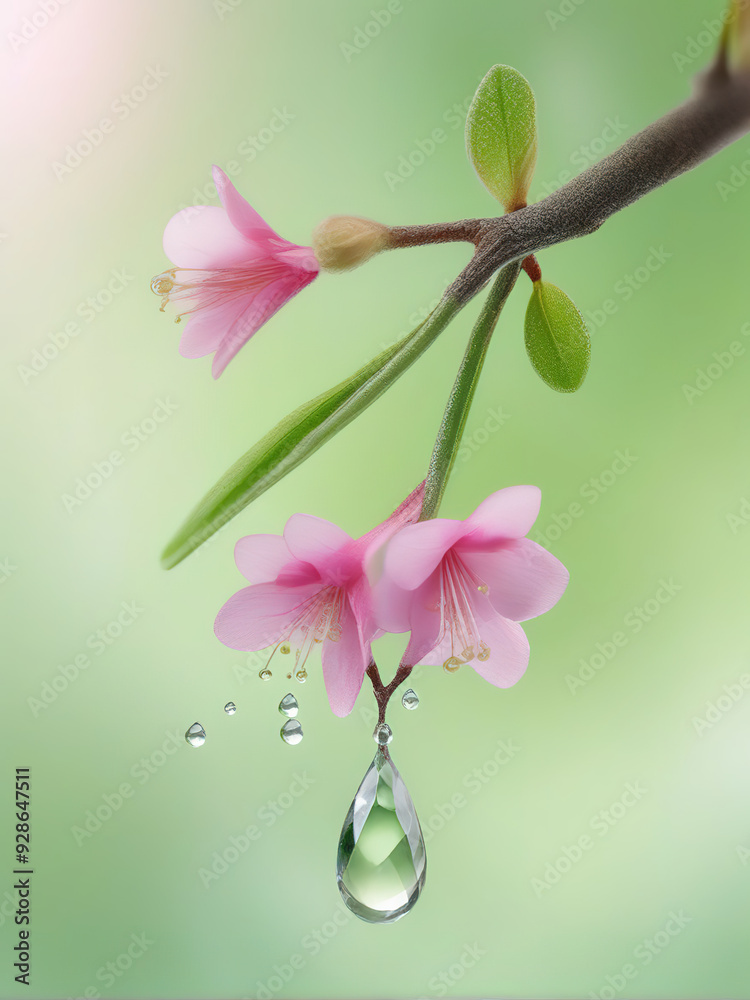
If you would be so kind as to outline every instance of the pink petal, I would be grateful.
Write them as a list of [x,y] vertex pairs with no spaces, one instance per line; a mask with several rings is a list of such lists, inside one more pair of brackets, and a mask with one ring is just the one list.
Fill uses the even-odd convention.
[[382,564],[385,553],[384,547],[387,541],[406,525],[416,522],[421,511],[424,495],[425,482],[423,480],[387,519],[358,539],[355,547],[357,551],[363,553],[363,563],[369,568],[371,564],[379,577],[382,570]]
[[436,569],[446,552],[463,536],[467,529],[465,522],[445,519],[433,519],[406,526],[392,538],[388,545],[385,557],[384,572],[397,586],[409,590],[415,589]]
[[246,308],[225,333],[213,360],[212,373],[214,378],[218,378],[232,359],[252,336],[291,298],[316,276],[311,274],[302,285],[295,275],[279,279],[259,291],[250,293],[246,302]]
[[335,524],[324,519],[310,515],[299,513],[289,518],[284,529],[284,539],[294,558],[311,563],[317,567],[324,564],[333,556],[352,542],[351,537]]
[[564,592],[569,580],[569,573],[562,563],[541,546],[528,539],[523,539],[506,543],[496,551],[486,552],[475,551],[462,553],[460,557],[468,568],[476,574],[489,588],[488,597],[494,608],[504,617],[517,622],[528,620],[544,613],[556,604]]
[[188,358],[200,358],[218,349],[225,334],[242,314],[247,305],[246,300],[235,299],[216,306],[199,308],[196,312],[191,314],[184,328],[179,347],[181,356]]
[[347,600],[341,619],[342,628],[341,637],[336,643],[329,639],[324,640],[322,652],[322,661],[325,685],[330,706],[335,715],[342,717],[347,715],[351,712],[362,685],[365,672],[371,658],[369,644],[363,643],[356,618]]
[[[403,662],[412,665],[424,662],[434,662],[428,655],[437,649],[441,631],[441,615],[437,605],[440,595],[439,574],[435,573],[422,586],[411,592],[412,600],[409,610],[409,618],[411,630],[410,640],[403,657]],[[451,655],[450,650],[445,655],[436,657],[435,662],[442,664],[447,657]]]
[[234,552],[236,565],[240,571],[251,584],[263,583],[275,581],[281,571],[293,558],[282,536],[270,534],[257,534],[243,537],[237,542]]
[[528,534],[538,515],[541,501],[541,491],[536,486],[515,486],[499,490],[484,500],[466,520],[467,537],[461,545],[483,547],[487,541],[520,538]]
[[273,240],[279,245],[286,245],[288,241],[283,240],[250,205],[238,192],[225,173],[218,166],[213,166],[212,175],[222,205],[232,225],[242,234],[246,237],[253,240]]
[[212,269],[228,267],[248,261],[267,251],[244,237],[232,224],[224,209],[214,206],[196,206],[180,210],[169,222],[164,230],[163,244],[166,255],[177,267],[189,269]]
[[529,645],[528,640],[521,626],[498,615],[491,620],[481,624],[482,639],[490,649],[489,658],[485,661],[474,659],[469,663],[479,675],[497,687],[506,688],[516,683],[524,673],[528,665],[529,655]]
[[420,591],[407,591],[397,586],[390,578],[384,576],[372,587],[372,598],[374,609],[375,621],[380,628],[387,632],[397,634],[411,630],[412,605]]
[[248,651],[263,649],[279,640],[299,615],[302,605],[314,597],[320,588],[315,585],[290,589],[280,587],[272,583],[264,583],[244,588],[232,596],[223,606],[216,617],[214,631],[220,641],[231,648]]

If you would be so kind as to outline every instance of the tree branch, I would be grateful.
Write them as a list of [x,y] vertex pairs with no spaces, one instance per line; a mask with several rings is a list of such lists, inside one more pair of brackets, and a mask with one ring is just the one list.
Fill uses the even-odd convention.
[[476,219],[430,226],[397,227],[395,247],[453,240],[472,241],[478,247],[472,260],[446,292],[463,305],[477,293],[498,269],[513,261],[523,259],[546,248],[593,233],[613,215],[683,173],[689,171],[750,130],[750,72],[729,73],[721,48],[714,64],[698,79],[695,96],[625,142],[620,148],[541,201],[499,218]]

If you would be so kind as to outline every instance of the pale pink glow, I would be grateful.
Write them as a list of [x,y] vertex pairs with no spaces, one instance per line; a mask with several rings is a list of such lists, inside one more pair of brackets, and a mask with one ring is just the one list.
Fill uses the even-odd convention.
[[283,536],[257,535],[241,538],[235,548],[236,565],[251,585],[234,594],[219,611],[215,623],[215,634],[226,646],[241,650],[259,650],[273,645],[270,663],[277,653],[290,655],[290,671],[306,676],[305,665],[315,645],[320,645],[324,680],[330,705],[335,715],[346,716],[352,709],[372,657],[370,644],[380,633],[374,618],[367,570],[377,549],[395,533],[418,518],[423,498],[423,483],[383,522],[356,541],[331,522],[305,514],[295,514],[287,521]]
[[176,266],[155,277],[151,287],[162,297],[162,310],[168,302],[175,304],[179,317],[189,316],[180,344],[180,353],[194,359],[215,352],[211,373],[217,378],[240,349],[280,308],[314,279],[320,271],[312,249],[287,242],[274,231],[236,190],[229,179],[218,167],[213,167],[213,176],[222,206],[198,206],[182,210],[169,221],[164,234],[164,252]]
[[531,485],[506,488],[490,496],[464,521],[434,519],[406,526],[388,541],[382,574],[375,587],[376,622],[388,632],[412,632],[404,658],[406,664],[442,665],[451,672],[468,663],[483,677],[498,687],[509,687],[521,678],[529,662],[529,643],[519,622],[542,615],[560,599],[570,578],[566,569],[554,556],[526,537],[539,512],[540,491]]

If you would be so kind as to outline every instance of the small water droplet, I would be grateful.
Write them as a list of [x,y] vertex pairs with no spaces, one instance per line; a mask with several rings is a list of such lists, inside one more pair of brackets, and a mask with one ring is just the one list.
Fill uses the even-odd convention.
[[346,906],[362,920],[373,923],[390,923],[408,913],[417,901],[425,883],[426,865],[425,846],[418,818],[409,793],[398,771],[384,748],[378,748],[374,759],[360,784],[342,827],[337,856],[337,884]]
[[415,710],[419,705],[419,698],[416,693],[411,687],[402,695],[402,703],[403,707],[409,710]]
[[278,707],[279,712],[291,718],[297,717],[299,706],[296,698],[292,693],[288,693],[280,702]]
[[388,724],[384,723],[377,726],[373,734],[373,738],[377,742],[379,746],[386,746],[391,743],[393,736],[392,730]]
[[236,711],[236,707],[235,703],[230,701],[224,707],[224,712],[228,715],[233,715]]
[[296,672],[296,680],[300,683],[304,684],[306,682],[308,675],[306,670],[303,668]]
[[489,590],[488,586],[484,584],[478,586],[478,591],[482,593],[483,594],[488,594]]
[[206,734],[204,729],[200,723],[196,722],[188,728],[185,734],[185,738],[189,745],[196,747],[202,746],[206,741]]
[[303,731],[301,725],[297,719],[290,719],[281,727],[280,734],[282,739],[288,744],[293,745],[300,743],[303,737]]
[[272,678],[272,672],[267,668],[263,668],[259,673],[260,680],[266,681]]
[[290,673],[289,672],[286,676],[287,679],[291,679],[292,678],[292,674]]

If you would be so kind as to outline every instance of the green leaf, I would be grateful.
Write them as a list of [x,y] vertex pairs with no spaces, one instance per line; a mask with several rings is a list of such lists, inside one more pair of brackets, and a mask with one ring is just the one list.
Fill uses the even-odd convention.
[[479,85],[467,116],[466,127],[467,152],[480,178],[491,194],[500,201],[509,212],[525,205],[537,157],[537,138],[535,102],[533,92],[527,80],[511,66],[497,65],[492,68]]
[[387,349],[345,381],[300,407],[282,421],[230,468],[198,504],[161,555],[164,568],[173,568],[253,500],[299,465],[379,397],[430,346],[462,307],[453,299],[445,297],[427,320],[400,342]]
[[535,282],[525,319],[525,342],[528,355],[535,370],[548,385],[560,392],[574,392],[581,386],[587,373],[590,357],[590,338],[583,318],[573,303],[563,291],[551,283],[539,280]]

